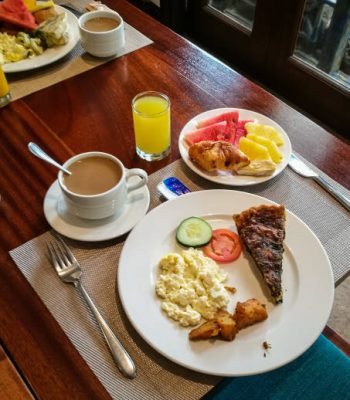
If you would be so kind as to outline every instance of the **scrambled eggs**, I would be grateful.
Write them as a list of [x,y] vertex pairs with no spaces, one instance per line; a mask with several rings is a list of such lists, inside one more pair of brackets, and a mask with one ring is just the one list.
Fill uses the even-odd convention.
[[32,38],[26,33],[20,32],[15,36],[0,32],[0,64],[12,62],[16,62],[20,60],[38,55],[43,53],[44,49],[42,46],[41,40],[38,38]]
[[193,326],[198,324],[202,317],[206,319],[212,319],[217,309],[227,307],[229,300],[229,295],[223,284],[227,279],[227,274],[221,270],[214,260],[207,257],[200,250],[192,249],[184,250],[181,254],[173,253],[168,254],[159,261],[160,275],[156,285],[156,293],[162,300],[162,308],[169,317],[177,321],[183,326]]

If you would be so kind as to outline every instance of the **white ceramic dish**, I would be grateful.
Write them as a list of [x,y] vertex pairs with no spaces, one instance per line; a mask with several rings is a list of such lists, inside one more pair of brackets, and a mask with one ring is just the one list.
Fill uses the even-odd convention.
[[[320,242],[312,231],[295,215],[287,211],[285,250],[283,264],[283,277],[284,299],[282,304],[276,305],[270,302],[264,285],[256,268],[245,253],[236,261],[223,267],[229,275],[228,285],[236,287],[237,291],[233,296],[228,310],[233,310],[237,301],[243,301],[254,297],[266,304],[269,316],[267,320],[241,331],[233,342],[215,341],[189,342],[188,337],[189,329],[180,327],[177,323],[169,319],[161,310],[160,299],[154,294],[158,271],[158,260],[168,252],[181,251],[181,247],[176,243],[175,232],[178,225],[183,219],[194,215],[203,217],[215,228],[225,227],[236,230],[231,215],[260,204],[274,204],[267,199],[247,193],[229,190],[208,190],[188,194],[169,201],[154,209],[141,220],[129,235],[123,248],[118,269],[118,290],[125,311],[132,324],[147,343],[167,358],[185,367],[208,374],[223,376],[241,376],[261,373],[275,369],[295,359],[311,346],[323,330],[329,316],[333,302],[334,286],[332,269],[326,253]],[[272,347],[267,351],[263,349],[263,344],[266,340]]]
[[[67,212],[61,190],[56,179],[49,189],[44,200],[44,213],[47,220],[51,227],[61,234],[69,238],[89,242],[94,242],[112,239],[120,236],[130,231],[136,224],[146,213],[149,207],[150,199],[150,195],[147,186],[145,186],[132,192],[128,196],[128,201],[122,214],[117,217],[110,217],[99,220],[88,220],[79,218]],[[130,182],[139,178],[131,177]]]
[[[221,108],[207,111],[196,116],[189,121],[183,128],[180,134],[178,143],[180,153],[182,158],[189,168],[207,180],[220,184],[230,186],[248,186],[258,184],[264,182],[273,178],[283,171],[287,165],[292,152],[292,147],[288,136],[281,126],[266,116],[256,112],[248,110],[236,108]],[[228,172],[222,172],[218,173],[214,172],[208,172],[195,165],[190,159],[188,155],[188,146],[184,140],[187,133],[196,129],[197,122],[229,111],[239,111],[239,120],[255,120],[259,123],[272,126],[282,134],[285,143],[279,148],[283,155],[283,161],[277,165],[276,171],[271,176],[263,177],[242,176],[234,175]]]
[[69,40],[66,44],[62,46],[58,46],[50,48],[44,51],[44,53],[36,57],[26,59],[13,63],[4,64],[3,69],[5,73],[12,73],[33,70],[45,66],[54,62],[62,58],[66,55],[75,47],[79,40],[79,34],[78,21],[75,15],[70,11],[60,6],[56,5],[56,10],[60,13],[65,12],[67,15],[67,20]]
[[[125,45],[125,28],[123,19],[118,13],[110,9],[104,9],[102,10],[97,10],[82,14],[78,21],[80,33],[80,42],[85,51],[96,57],[108,57],[115,56]],[[85,28],[85,23],[96,18],[96,19],[103,18],[108,18],[117,21],[118,25],[112,29],[103,32],[99,31],[98,32],[89,30]]]

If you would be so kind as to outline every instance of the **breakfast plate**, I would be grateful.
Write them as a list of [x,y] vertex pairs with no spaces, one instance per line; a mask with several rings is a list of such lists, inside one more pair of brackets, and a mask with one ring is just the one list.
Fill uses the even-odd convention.
[[67,16],[67,21],[68,33],[69,37],[68,41],[65,45],[52,47],[45,50],[41,55],[31,58],[26,59],[11,63],[3,64],[3,69],[5,73],[12,73],[32,70],[41,67],[45,66],[54,62],[62,58],[70,52],[76,45],[79,41],[80,37],[79,34],[78,21],[75,15],[70,11],[60,6],[56,5],[56,11],[59,13],[65,12]]
[[[275,177],[282,172],[287,165],[292,152],[292,147],[288,136],[281,126],[271,119],[266,116],[256,112],[244,109],[234,108],[220,108],[207,111],[200,114],[191,119],[183,128],[180,134],[178,143],[180,154],[182,158],[189,168],[207,180],[220,184],[230,186],[248,186],[262,183]],[[229,112],[231,111],[239,111],[239,120],[253,120],[261,124],[274,127],[283,137],[284,143],[279,149],[283,156],[282,162],[278,164],[275,171],[272,175],[263,177],[245,176],[234,175],[229,172],[221,172],[219,173],[206,171],[193,163],[188,154],[188,146],[185,142],[185,138],[186,134],[196,129],[198,121],[217,116],[225,112]]]
[[[329,259],[319,240],[306,224],[288,210],[286,212],[286,232],[282,279],[284,294],[284,303],[276,305],[271,302],[257,270],[245,251],[235,262],[221,265],[229,277],[226,285],[235,287],[237,291],[231,298],[228,311],[233,310],[237,301],[245,301],[253,297],[265,304],[269,315],[267,320],[240,331],[234,341],[228,342],[218,340],[191,342],[188,338],[189,328],[184,328],[166,316],[161,309],[161,302],[155,292],[155,286],[158,276],[158,261],[169,252],[181,252],[183,248],[176,242],[175,231],[181,221],[191,216],[197,216],[206,219],[214,229],[225,228],[236,230],[232,215],[240,212],[252,206],[263,204],[276,204],[269,200],[252,194],[229,190],[208,190],[186,194],[164,203],[151,211],[137,224],[128,237],[122,250],[118,271],[118,292],[124,309],[129,319],[142,338],[159,353],[178,364],[199,372],[221,376],[244,376],[266,372],[282,366],[298,357],[312,345],[322,331],[328,319],[332,307],[334,292],[333,275]],[[272,347],[267,350],[262,347],[265,341]]]
[[[128,200],[124,210],[121,215],[114,216],[98,220],[90,220],[82,219],[71,214],[67,211],[57,179],[48,190],[44,200],[44,213],[47,220],[51,227],[61,234],[69,238],[83,241],[92,242],[112,239],[120,236],[130,231],[135,225],[146,213],[149,207],[150,199],[150,195],[147,186],[135,190],[128,195]],[[131,177],[130,182],[139,178]]]

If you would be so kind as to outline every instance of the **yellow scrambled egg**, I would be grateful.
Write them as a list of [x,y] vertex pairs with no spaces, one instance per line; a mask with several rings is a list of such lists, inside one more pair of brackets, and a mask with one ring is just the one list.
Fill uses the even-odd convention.
[[16,36],[10,35],[6,33],[0,33],[0,64],[11,62],[15,62],[27,57],[27,51],[24,46],[21,45],[16,42]]
[[162,300],[162,308],[169,317],[177,321],[183,326],[193,326],[198,324],[202,317],[206,319],[212,319],[217,309],[227,307],[229,300],[229,296],[225,288],[224,283],[227,279],[227,274],[211,259],[205,256],[202,251],[190,248],[191,249],[185,250],[180,254],[174,253],[168,254],[161,259],[159,264],[160,274],[156,286],[156,293]]
[[32,38],[27,34],[23,32],[19,32],[16,36],[5,33],[0,33],[0,64],[3,64],[12,62],[16,62],[26,58],[35,56],[41,54],[44,50],[41,44],[41,40],[38,38]]

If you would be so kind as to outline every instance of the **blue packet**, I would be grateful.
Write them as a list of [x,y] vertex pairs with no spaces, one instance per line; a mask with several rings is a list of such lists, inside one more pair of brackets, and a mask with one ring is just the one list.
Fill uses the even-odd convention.
[[186,185],[177,178],[172,176],[165,179],[157,185],[157,189],[165,198],[169,200],[177,197],[184,194],[191,192],[189,188]]

